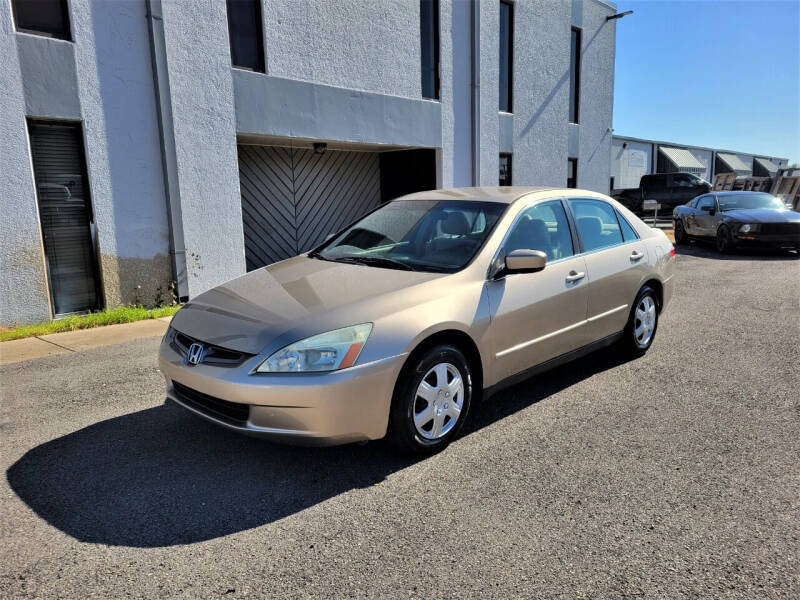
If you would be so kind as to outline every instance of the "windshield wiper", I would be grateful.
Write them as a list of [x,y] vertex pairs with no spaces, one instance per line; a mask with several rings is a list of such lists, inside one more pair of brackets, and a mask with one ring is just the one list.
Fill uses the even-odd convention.
[[349,256],[346,257],[335,259],[340,262],[350,262],[360,264],[379,266],[412,271],[416,271],[416,269],[409,264],[393,259],[385,257],[361,256]]

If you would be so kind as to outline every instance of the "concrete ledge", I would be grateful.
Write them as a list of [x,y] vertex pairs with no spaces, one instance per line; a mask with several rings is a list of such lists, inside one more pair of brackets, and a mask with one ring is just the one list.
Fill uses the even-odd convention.
[[440,102],[374,93],[264,75],[233,68],[233,77],[237,134],[245,134],[308,138],[376,144],[434,148],[442,147]]

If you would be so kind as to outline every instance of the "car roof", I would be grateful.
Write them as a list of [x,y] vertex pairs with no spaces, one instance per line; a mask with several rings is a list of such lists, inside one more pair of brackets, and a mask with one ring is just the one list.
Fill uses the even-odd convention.
[[570,196],[580,195],[587,196],[597,194],[593,192],[571,188],[566,188],[531,186],[499,186],[495,187],[468,187],[441,189],[417,192],[400,197],[395,200],[451,200],[474,201],[487,201],[510,204],[516,200],[531,193],[558,191],[559,195]]
[[745,195],[760,194],[771,195],[769,192],[752,190],[748,191],[744,190],[730,191],[731,190],[725,191],[712,191],[713,192],[708,192],[715,194],[719,196],[738,195],[747,194]]

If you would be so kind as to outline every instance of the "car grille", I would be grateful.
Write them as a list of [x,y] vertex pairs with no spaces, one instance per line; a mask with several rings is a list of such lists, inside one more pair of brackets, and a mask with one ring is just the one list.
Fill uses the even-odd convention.
[[764,234],[776,235],[785,234],[800,234],[800,223],[766,223],[761,225],[760,232]]
[[202,363],[211,365],[232,367],[237,366],[242,363],[253,355],[228,349],[221,347],[207,344],[176,330],[170,345],[182,356],[185,357],[190,346],[194,343],[200,343],[206,348]]
[[176,381],[172,381],[173,388],[176,395],[180,401],[202,413],[229,424],[239,426],[245,425],[249,417],[249,405],[231,402],[210,396],[188,387]]

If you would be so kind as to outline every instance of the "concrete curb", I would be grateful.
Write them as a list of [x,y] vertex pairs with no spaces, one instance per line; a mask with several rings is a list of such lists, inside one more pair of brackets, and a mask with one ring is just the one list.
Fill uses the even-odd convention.
[[48,356],[77,352],[96,347],[161,336],[165,333],[172,317],[164,317],[157,319],[149,319],[135,322],[39,336],[4,342],[0,343],[0,365],[16,363]]

